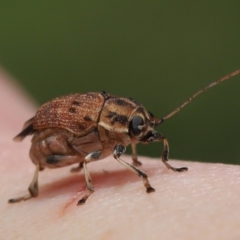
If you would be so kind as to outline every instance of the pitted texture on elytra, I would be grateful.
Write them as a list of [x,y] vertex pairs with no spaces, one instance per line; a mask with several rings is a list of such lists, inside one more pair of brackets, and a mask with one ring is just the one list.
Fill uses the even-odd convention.
[[[45,104],[38,110],[34,119],[34,129],[55,128],[60,128],[67,129],[72,132],[77,134],[83,135],[87,133],[97,126],[100,111],[104,103],[104,97],[99,93],[88,93],[86,94],[73,94],[57,98]],[[86,116],[88,117],[88,121],[85,120]]]

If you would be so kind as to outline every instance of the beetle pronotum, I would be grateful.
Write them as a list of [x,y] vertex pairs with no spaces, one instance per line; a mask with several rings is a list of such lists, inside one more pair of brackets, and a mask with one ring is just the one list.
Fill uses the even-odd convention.
[[[57,98],[50,101],[41,106],[34,117],[30,119],[24,124],[23,129],[14,139],[16,141],[21,141],[28,135],[33,134],[32,143],[30,150],[30,158],[36,166],[35,172],[31,183],[29,187],[29,194],[21,197],[10,199],[8,203],[13,203],[29,199],[38,195],[38,172],[46,167],[51,168],[56,168],[78,163],[78,167],[73,168],[72,171],[78,171],[83,169],[87,186],[88,192],[83,198],[78,201],[78,204],[84,204],[89,197],[94,191],[93,183],[87,168],[87,163],[102,159],[112,154],[117,161],[133,172],[141,177],[147,193],[156,191],[150,184],[147,174],[136,167],[142,164],[137,158],[136,145],[139,143],[146,143],[162,141],[164,146],[162,154],[162,160],[168,169],[178,172],[189,170],[185,167],[179,168],[172,167],[168,162],[169,148],[167,139],[153,129],[177,113],[193,99],[210,88],[240,73],[240,69],[221,78],[194,94],[180,106],[166,116],[161,119],[157,119],[140,104],[134,100],[129,98],[123,98],[110,95],[104,92],[99,93],[73,94]],[[132,157],[133,165],[123,161],[120,157],[130,143],[132,147]]]

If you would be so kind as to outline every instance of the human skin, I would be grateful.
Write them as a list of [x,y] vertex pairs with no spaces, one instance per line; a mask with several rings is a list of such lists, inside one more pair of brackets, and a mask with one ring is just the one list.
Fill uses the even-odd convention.
[[[156,192],[147,194],[140,178],[122,166],[111,156],[106,159],[88,165],[89,170],[96,190],[84,205],[76,206],[77,202],[86,192],[83,172],[77,173],[70,173],[71,166],[58,169],[47,169],[39,173],[39,196],[30,200],[13,204],[8,204],[8,199],[25,195],[34,173],[34,166],[28,156],[31,138],[27,137],[22,143],[16,143],[11,140],[21,129],[24,122],[33,116],[36,110],[35,106],[19,87],[13,84],[7,75],[0,71],[0,108],[1,112],[0,125],[0,172],[1,176],[0,181],[1,190],[0,207],[0,239],[152,239],[240,239],[240,166],[169,160],[170,164],[176,167],[189,167],[189,172],[177,173],[167,169],[159,160],[139,156],[139,160],[144,164],[140,168],[147,173]],[[121,156],[125,160],[131,163],[131,158],[127,156]]]

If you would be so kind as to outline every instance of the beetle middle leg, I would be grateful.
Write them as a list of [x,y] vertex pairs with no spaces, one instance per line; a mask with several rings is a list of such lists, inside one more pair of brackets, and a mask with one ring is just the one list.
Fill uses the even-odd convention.
[[114,152],[113,154],[115,159],[120,163],[126,167],[131,171],[135,173],[140,177],[143,179],[144,186],[145,186],[147,194],[148,193],[153,192],[156,190],[150,185],[147,174],[142,171],[134,166],[120,159],[120,157],[125,150],[126,148],[122,145],[116,145],[115,149],[114,147]]
[[140,166],[143,164],[138,160],[137,155],[136,144],[132,143],[131,142],[132,152],[132,157],[133,165],[136,166]]
[[165,137],[161,136],[162,137],[158,140],[163,141],[164,148],[162,154],[162,160],[165,165],[167,168],[172,170],[176,172],[181,172],[186,171],[189,169],[186,167],[176,168],[171,166],[167,161],[168,161],[169,149],[169,145],[167,139]]
[[[85,158],[86,162],[88,163],[90,162],[99,160],[100,155],[101,157],[102,152],[100,149],[99,151],[95,151],[91,153],[88,154]],[[83,162],[80,162],[78,167],[73,168],[72,167],[71,172],[76,172],[80,171],[83,167]]]
[[90,153],[85,157],[85,161],[79,164],[83,167],[85,178],[86,184],[88,191],[88,192],[83,198],[79,200],[77,205],[83,205],[94,191],[94,186],[91,177],[87,168],[87,163],[94,161],[95,161],[99,160],[100,156],[101,156],[102,152],[100,149],[99,151],[95,151],[91,153]]
[[81,170],[83,167],[83,162],[80,162],[78,166],[76,167],[71,168],[71,170],[69,171],[73,172],[77,172],[81,171]]
[[14,203],[27,200],[31,198],[39,196],[38,195],[38,176],[39,168],[39,164],[37,164],[36,167],[32,181],[30,184],[28,189],[30,194],[20,197],[9,199],[8,203]]
[[83,164],[83,166],[85,178],[86,184],[88,191],[88,192],[83,198],[78,201],[77,205],[83,205],[90,196],[94,191],[94,188],[92,180],[86,165],[88,163],[84,162],[83,162],[82,166]]

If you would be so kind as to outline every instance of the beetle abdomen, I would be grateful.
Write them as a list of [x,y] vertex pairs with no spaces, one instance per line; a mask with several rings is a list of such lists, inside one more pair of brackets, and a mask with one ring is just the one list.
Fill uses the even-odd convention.
[[43,105],[37,112],[34,118],[34,129],[37,130],[48,128],[59,128],[66,129],[78,135],[83,135],[87,133],[97,126],[97,124],[102,107],[104,103],[104,98],[101,93],[88,93],[84,94],[73,94],[57,98]]

